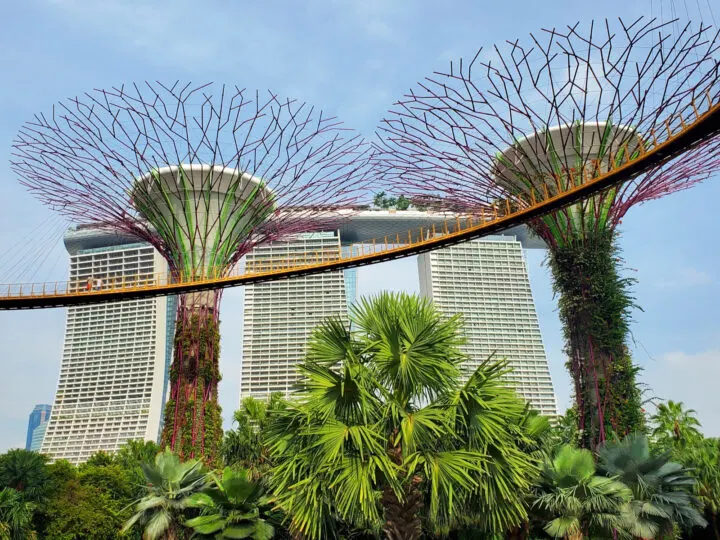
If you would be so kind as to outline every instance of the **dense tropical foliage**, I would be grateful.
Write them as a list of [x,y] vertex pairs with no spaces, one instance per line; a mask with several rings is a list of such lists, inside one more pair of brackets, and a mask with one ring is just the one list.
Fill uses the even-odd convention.
[[615,477],[631,489],[633,497],[629,509],[631,513],[631,530],[636,537],[647,538],[665,537],[672,534],[674,526],[678,526],[688,531],[695,527],[703,527],[707,525],[698,510],[700,504],[691,492],[695,482],[688,469],[679,463],[671,462],[669,452],[662,452],[651,456],[648,439],[644,436],[632,435],[620,442],[610,442],[599,450],[599,469],[608,477]]
[[272,414],[285,408],[286,404],[280,393],[272,393],[266,402],[250,396],[243,399],[240,408],[234,414],[234,429],[226,431],[221,449],[221,454],[226,465],[240,466],[254,470],[259,473],[267,470],[270,465],[268,449],[263,440],[263,434],[268,426],[269,420]]
[[517,525],[527,517],[522,498],[536,471],[536,463],[519,445],[528,436],[523,432],[525,405],[501,381],[507,370],[502,362],[484,362],[462,383],[460,365],[466,359],[459,349],[463,342],[458,316],[445,320],[429,301],[406,295],[382,294],[374,299],[361,301],[352,311],[349,326],[334,318],[321,325],[310,342],[307,360],[300,367],[302,376],[296,402],[276,415],[268,433],[274,465],[271,480],[280,504],[292,517],[292,529],[310,538],[327,538],[335,518],[394,539],[420,538],[422,532],[445,533],[455,528],[476,527],[479,533],[492,534]]
[[540,476],[533,490],[533,507],[543,522],[543,529],[550,537],[575,539],[590,538],[612,538],[614,532],[625,529],[625,510],[633,495],[628,487],[613,477],[602,476],[597,473],[592,454],[584,449],[578,449],[566,445],[561,447],[552,459],[546,459]]
[[553,422],[529,410],[505,382],[508,368],[502,360],[488,359],[465,374],[461,318],[443,318],[429,301],[406,295],[385,294],[360,302],[351,314],[351,325],[328,319],[312,336],[297,391],[287,400],[280,395],[244,400],[222,442],[223,469],[213,469],[196,459],[185,460],[149,441],[129,441],[116,454],[97,453],[79,467],[20,449],[0,455],[0,540],[41,539],[62,540],[234,538],[265,539],[415,539],[419,538],[484,539],[597,538],[720,539],[720,441],[703,437],[694,411],[677,402],[662,403],[647,420],[649,437],[641,432],[613,438],[592,452],[582,448],[583,435],[575,408]]
[[184,523],[187,510],[192,507],[192,496],[205,487],[208,481],[208,474],[205,470],[201,461],[192,459],[181,463],[179,456],[167,450],[156,455],[154,463],[142,463],[142,469],[147,480],[146,493],[134,503],[135,514],[125,524],[123,532],[130,531],[137,523],[143,532],[143,538],[147,540],[183,538],[185,525]]
[[[514,406],[511,393],[497,398],[503,363],[485,362],[462,390],[478,397],[463,404],[478,421],[475,433],[479,441],[493,440],[498,425],[514,435],[483,445],[482,458],[475,456],[480,443],[460,445],[468,421],[454,410],[455,423],[434,422],[441,437],[454,436],[454,444],[440,440],[434,445],[412,433],[413,438],[402,434],[403,426],[385,441],[384,451],[369,445],[373,460],[389,462],[394,476],[388,480],[381,474],[363,476],[371,467],[347,467],[348,460],[362,463],[349,444],[334,474],[323,468],[327,450],[317,442],[326,425],[305,419],[307,429],[291,428],[279,439],[274,427],[297,421],[298,410],[315,417],[318,412],[303,401],[283,402],[276,397],[262,406],[266,412],[265,429],[272,427],[267,441],[255,431],[236,431],[234,436],[261,442],[266,451],[282,438],[288,447],[245,468],[246,456],[221,470],[206,470],[198,460],[184,461],[151,443],[131,441],[113,455],[97,453],[78,468],[63,460],[51,464],[21,449],[0,456],[0,465],[10,453],[14,478],[44,478],[38,489],[21,491],[4,484],[0,490],[0,539],[89,539],[290,538],[297,519],[310,519],[292,498],[305,496],[322,522],[322,538],[434,538],[445,533],[451,538],[636,538],[719,538],[717,516],[720,500],[720,445],[716,439],[704,439],[700,433],[681,445],[673,437],[675,422],[663,423],[663,407],[653,419],[654,437],[635,435],[603,445],[596,456],[567,442],[575,435],[563,417],[550,429],[547,420],[520,408],[510,424],[502,407]],[[340,505],[357,494],[347,489],[352,482],[365,482],[377,521],[344,511]],[[282,482],[286,464],[298,465],[286,456],[291,449],[304,444],[311,448],[321,465],[305,464],[309,454],[299,453],[296,460],[315,477],[298,474],[298,483],[287,490]],[[413,412],[412,432],[427,428],[425,410],[433,401]],[[680,427],[697,426],[695,417],[681,406]],[[498,446],[523,454],[522,469],[517,469],[514,455],[499,456]],[[442,496],[458,497],[444,522],[431,514],[436,503],[440,519],[451,505]],[[442,483],[433,494],[434,480],[423,463],[431,461]],[[446,469],[445,462],[458,451],[461,467]],[[349,431],[345,440],[354,444],[353,431],[368,434],[373,425]],[[383,487],[393,481],[401,487],[398,494],[390,493]],[[328,418],[333,419],[342,408],[336,401]],[[507,481],[515,493],[505,494],[500,486]],[[400,446],[415,441],[414,454]],[[315,499],[303,493],[306,485],[314,489]],[[243,406],[238,415],[246,414],[251,406]],[[413,465],[412,478],[403,484]],[[332,482],[344,482],[337,491]],[[435,418],[447,419],[435,410]],[[477,471],[468,466],[482,464]]]

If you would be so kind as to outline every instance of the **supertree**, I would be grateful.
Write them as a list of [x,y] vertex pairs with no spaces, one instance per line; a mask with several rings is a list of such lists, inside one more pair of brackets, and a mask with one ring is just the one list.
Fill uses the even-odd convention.
[[[515,208],[524,207],[593,178],[638,155],[716,103],[719,98],[718,32],[707,27],[659,22],[642,18],[629,23],[580,24],[530,35],[528,42],[513,41],[486,51],[481,49],[469,63],[451,64],[448,72],[435,72],[396,103],[380,126],[379,167],[390,189],[421,203],[448,210],[491,215],[499,199]],[[627,344],[629,318],[633,303],[630,280],[622,276],[616,230],[626,212],[634,205],[692,186],[720,168],[720,139],[716,131],[678,156],[650,166],[631,181],[531,221],[531,229],[546,242],[559,305],[583,446],[593,449],[604,441],[611,430],[620,436],[643,427],[641,396],[636,383],[637,368],[631,361]]]
[[[50,115],[38,115],[22,127],[14,143],[11,164],[23,183],[42,201],[74,222],[129,233],[152,244],[166,258],[172,280],[188,280],[223,275],[255,246],[297,234],[331,227],[335,209],[353,204],[369,178],[369,145],[334,119],[306,104],[229,86],[145,83],[93,91],[57,104]],[[201,457],[214,464],[222,434],[220,411],[217,401],[219,374],[219,290],[189,293],[179,297],[169,393],[161,442],[185,457]]]

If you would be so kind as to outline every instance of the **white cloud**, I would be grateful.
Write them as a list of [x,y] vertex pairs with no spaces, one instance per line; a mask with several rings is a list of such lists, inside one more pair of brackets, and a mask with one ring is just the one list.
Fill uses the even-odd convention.
[[143,0],[105,0],[101,2],[90,0],[47,0],[68,23],[82,28],[84,32],[100,34],[119,48],[133,49],[147,60],[162,66],[172,66],[181,67],[188,71],[205,71],[209,69],[231,69],[233,64],[241,63],[259,69],[268,65],[268,55],[274,60],[281,60],[285,40],[280,32],[262,24],[248,13],[249,9],[243,9],[243,15],[253,19],[252,24],[238,22],[237,13],[231,13],[220,4],[206,5],[199,9],[198,4],[189,0],[158,0],[154,2]]
[[709,366],[716,368],[720,374],[720,349],[715,349],[693,354],[677,351],[664,354],[662,359],[668,366],[677,367],[684,366],[686,369],[692,367],[702,369]]
[[687,408],[695,409],[706,436],[720,436],[720,402],[717,391],[717,385],[720,380],[720,348],[716,348],[692,353],[681,351],[673,351],[665,353],[655,362],[646,365],[641,377],[651,388],[651,394],[662,400],[682,401]]
[[712,276],[703,270],[691,267],[685,267],[678,270],[674,275],[659,279],[655,282],[655,286],[661,288],[680,288],[710,285],[714,282]]

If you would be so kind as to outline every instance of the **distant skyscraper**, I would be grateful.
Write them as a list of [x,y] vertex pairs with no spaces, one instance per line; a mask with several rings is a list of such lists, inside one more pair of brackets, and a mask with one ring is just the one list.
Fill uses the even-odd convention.
[[462,313],[465,321],[465,331],[468,341],[464,351],[471,357],[466,366],[467,373],[474,369],[494,352],[497,358],[507,358],[514,372],[508,377],[518,392],[536,409],[546,415],[557,415],[556,402],[529,282],[526,264],[521,243],[513,236],[493,236],[422,254],[418,258],[421,294],[430,298],[447,315]]
[[31,445],[29,449],[34,452],[40,452],[45,433],[48,425],[48,420],[36,427],[33,433]]
[[32,448],[33,434],[40,425],[47,423],[51,415],[51,405],[45,404],[40,404],[35,406],[29,417],[26,439],[26,443],[25,450],[31,450]]
[[[113,452],[130,439],[157,440],[165,401],[168,368],[172,347],[173,322],[175,317],[172,298],[158,297],[68,308],[64,348],[58,385],[52,415],[40,450],[54,459],[66,459],[75,464],[85,461],[90,455],[99,450]],[[103,285],[112,280],[144,278],[167,269],[166,262],[154,248],[133,239],[88,228],[70,229],[65,236],[65,243],[70,255],[70,281],[81,287]]]
[[[347,305],[348,309],[354,304],[357,299],[357,294],[358,268],[350,268],[343,271],[344,277]],[[352,256],[357,255],[357,250],[352,246],[343,246],[342,248],[344,256]]]
[[[241,399],[248,396],[263,398],[273,392],[289,393],[297,379],[296,365],[304,359],[308,340],[313,329],[330,315],[338,315],[347,321],[347,307],[350,300],[346,295],[344,273],[339,271],[245,286],[243,349],[241,376]],[[299,257],[307,253],[336,258],[341,248],[339,234],[332,232],[303,234],[291,241],[274,243],[254,249],[246,258],[246,265],[250,267],[271,258]]]

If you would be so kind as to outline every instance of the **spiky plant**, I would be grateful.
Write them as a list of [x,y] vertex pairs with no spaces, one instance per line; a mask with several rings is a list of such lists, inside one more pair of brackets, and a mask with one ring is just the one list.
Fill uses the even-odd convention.
[[474,527],[477,534],[489,537],[521,523],[526,517],[523,497],[537,468],[530,444],[522,446],[540,426],[526,416],[525,405],[503,381],[507,371],[504,362],[489,361],[481,364],[465,383],[460,378],[462,334],[459,316],[445,319],[429,301],[412,296],[385,293],[374,298],[361,300],[352,311],[350,326],[332,318],[314,332],[306,361],[301,366],[300,391],[293,396],[297,403],[274,415],[267,434],[274,466],[271,482],[280,507],[292,518],[291,528],[308,538],[331,538],[337,518],[361,530],[382,531],[390,540],[420,539],[422,533],[447,533],[451,528]]
[[184,525],[193,529],[197,538],[223,540],[248,538],[254,540],[269,540],[273,538],[274,528],[267,520],[267,514],[271,511],[272,501],[265,494],[265,488],[261,482],[252,478],[250,471],[243,469],[237,470],[227,467],[222,471],[222,475],[211,474],[211,484],[198,493],[191,495],[190,506],[201,509],[204,515],[187,520]]
[[632,496],[630,489],[620,481],[597,474],[592,454],[586,450],[563,445],[554,457],[546,460],[542,469],[540,480],[534,490],[533,507],[545,521],[544,530],[551,537],[572,540],[614,538],[620,532],[626,532],[626,507]]
[[671,462],[669,452],[652,456],[647,436],[634,434],[627,437],[622,442],[609,442],[599,450],[598,470],[607,476],[618,479],[631,489],[633,496],[628,509],[631,517],[628,521],[630,530],[635,537],[650,538],[664,537],[672,533],[675,524],[687,531],[695,527],[705,527],[707,523],[699,511],[703,506],[693,494],[697,482],[689,470],[679,463]]
[[183,463],[177,455],[168,450],[157,454],[153,463],[145,463],[141,465],[146,479],[145,494],[133,504],[136,513],[127,521],[122,530],[124,534],[137,525],[141,528],[144,540],[179,540],[190,537],[184,523],[188,509],[193,507],[191,496],[204,488],[209,481],[208,473],[204,470],[202,462],[198,460],[189,460]]

